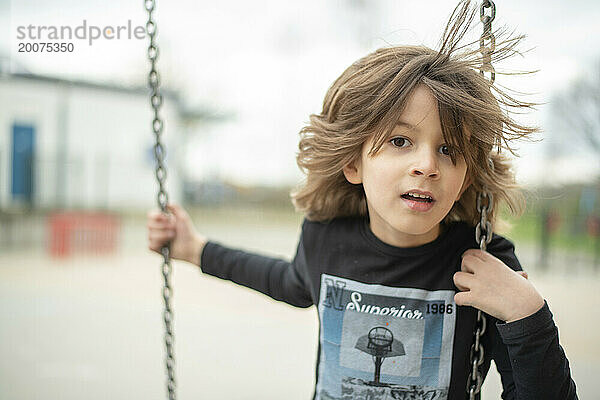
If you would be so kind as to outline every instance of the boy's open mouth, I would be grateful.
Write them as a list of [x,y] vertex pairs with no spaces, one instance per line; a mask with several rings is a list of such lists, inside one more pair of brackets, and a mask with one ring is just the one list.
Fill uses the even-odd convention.
[[409,192],[402,195],[400,196],[405,199],[419,202],[430,203],[434,201],[433,198],[427,195],[424,195],[416,193],[411,193]]

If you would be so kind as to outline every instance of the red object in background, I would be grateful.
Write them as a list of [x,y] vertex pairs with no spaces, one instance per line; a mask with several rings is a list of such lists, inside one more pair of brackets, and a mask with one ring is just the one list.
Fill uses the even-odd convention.
[[586,222],[587,230],[589,235],[592,236],[599,236],[600,234],[600,217],[591,215],[587,217]]
[[50,214],[48,218],[48,233],[49,235],[48,248],[51,255],[57,257],[66,257],[76,252],[81,252],[99,254],[105,254],[114,252],[117,248],[118,236],[120,229],[120,218],[114,215],[98,212],[93,213],[89,212],[62,212]]

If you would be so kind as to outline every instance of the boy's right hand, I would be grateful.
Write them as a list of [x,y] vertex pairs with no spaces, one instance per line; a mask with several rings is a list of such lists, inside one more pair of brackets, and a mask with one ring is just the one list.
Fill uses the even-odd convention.
[[172,204],[166,206],[170,214],[165,214],[158,210],[153,210],[147,213],[147,224],[149,245],[149,249],[161,255],[161,248],[168,242],[170,242],[170,254],[171,258],[185,261],[198,265],[200,261],[200,255],[206,243],[207,239],[203,236],[197,233],[189,216],[185,210],[178,205]]

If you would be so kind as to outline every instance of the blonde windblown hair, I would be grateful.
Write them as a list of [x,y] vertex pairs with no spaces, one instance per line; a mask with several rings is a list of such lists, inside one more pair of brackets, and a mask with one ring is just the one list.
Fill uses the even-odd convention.
[[[322,113],[310,115],[310,123],[301,130],[297,163],[307,177],[292,194],[293,204],[311,220],[324,221],[339,217],[368,215],[363,186],[349,183],[343,173],[343,167],[359,158],[364,143],[373,138],[373,147],[369,153],[374,156],[388,138],[405,106],[407,99],[418,84],[426,85],[437,100],[444,140],[463,154],[472,183],[442,222],[464,221],[474,226],[480,219],[476,204],[477,193],[485,188],[493,197],[493,210],[488,219],[495,228],[500,203],[505,202],[512,213],[517,215],[523,212],[524,197],[516,183],[509,159],[499,150],[506,149],[515,154],[511,144],[515,139],[526,138],[540,129],[519,124],[501,109],[501,105],[508,109],[531,109],[535,104],[517,100],[493,85],[478,71],[483,61],[478,49],[473,49],[474,42],[459,47],[459,43],[469,28],[477,10],[465,0],[454,10],[443,34],[439,52],[423,46],[400,46],[379,49],[353,63],[330,87],[324,99]],[[507,35],[506,39],[497,42],[491,60],[493,64],[518,52],[515,47],[524,37]],[[495,31],[496,38],[504,36],[505,31]]]

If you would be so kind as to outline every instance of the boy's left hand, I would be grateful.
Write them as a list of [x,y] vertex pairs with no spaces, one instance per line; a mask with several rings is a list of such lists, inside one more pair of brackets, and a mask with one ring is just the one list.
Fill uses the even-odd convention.
[[521,274],[508,267],[500,260],[489,253],[478,249],[469,249],[463,253],[461,271],[455,273],[453,281],[461,292],[457,293],[454,298],[457,305],[465,305],[474,307],[502,321],[511,322],[530,316],[539,310],[544,304],[544,299],[527,279],[526,272]]

